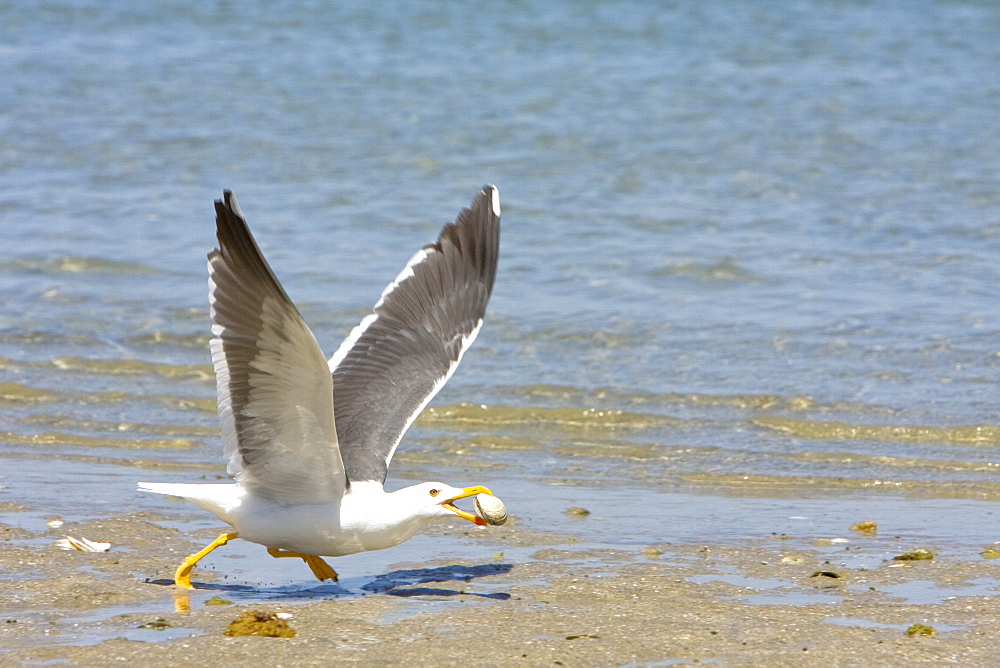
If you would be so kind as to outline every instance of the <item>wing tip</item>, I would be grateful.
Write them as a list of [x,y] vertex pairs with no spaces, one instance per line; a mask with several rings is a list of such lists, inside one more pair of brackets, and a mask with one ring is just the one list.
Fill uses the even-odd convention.
[[246,220],[240,208],[234,192],[228,188],[223,190],[223,200],[216,199],[215,202],[217,217],[221,217],[227,213],[231,213],[241,219]]
[[[488,198],[490,208],[494,214],[498,217],[501,215],[501,211],[499,195],[499,189],[494,184],[486,184],[481,187],[480,195],[476,199],[480,197]],[[472,205],[475,206],[475,199]]]

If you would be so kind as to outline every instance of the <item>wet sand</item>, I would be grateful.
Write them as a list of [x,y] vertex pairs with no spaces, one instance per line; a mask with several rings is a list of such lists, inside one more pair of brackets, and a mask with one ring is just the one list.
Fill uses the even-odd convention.
[[[147,512],[38,532],[0,526],[0,568],[5,578],[0,635],[0,665],[57,662],[73,665],[207,665],[211,664],[326,665],[333,663],[444,665],[597,665],[721,663],[725,665],[883,665],[959,663],[981,665],[1000,664],[1000,648],[994,639],[1000,616],[995,605],[995,588],[1000,585],[1000,562],[978,554],[982,548],[909,544],[905,537],[868,537],[845,532],[850,542],[819,541],[809,536],[772,535],[742,544],[652,545],[642,550],[576,549],[572,537],[536,533],[513,520],[501,542],[494,533],[476,534],[472,540],[493,542],[512,551],[530,551],[531,558],[512,560],[499,553],[488,561],[470,562],[451,556],[429,563],[398,565],[398,570],[373,580],[367,595],[332,596],[307,602],[293,596],[253,599],[253,585],[216,584],[222,573],[196,569],[194,580],[206,588],[185,595],[160,576],[200,541],[158,523],[166,519]],[[229,624],[246,611],[286,612],[294,638],[224,636]],[[113,543],[111,552],[91,554],[58,550],[50,542],[67,532]],[[933,560],[900,561],[892,558],[920,547],[932,551]],[[934,627],[936,635],[906,636],[914,623]],[[211,598],[232,601],[230,605],[207,605]]]

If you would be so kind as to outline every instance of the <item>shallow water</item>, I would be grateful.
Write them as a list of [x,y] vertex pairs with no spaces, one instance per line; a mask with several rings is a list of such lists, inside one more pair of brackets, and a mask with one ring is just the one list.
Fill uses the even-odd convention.
[[[138,7],[77,3],[0,7],[0,171],[6,184],[0,199],[0,501],[21,504],[2,521],[35,531],[52,515],[79,521],[142,510],[157,511],[192,529],[217,526],[195,508],[133,492],[136,480],[195,481],[224,475],[214,412],[204,260],[214,241],[211,200],[233,187],[266,255],[329,354],[377,298],[383,286],[488,181],[500,186],[504,217],[500,275],[484,329],[456,375],[410,432],[396,456],[390,486],[426,479],[489,484],[517,517],[538,531],[572,535],[579,546],[744,540],[776,532],[838,536],[854,521],[877,518],[881,530],[952,545],[982,546],[996,539],[1000,424],[995,390],[1000,373],[998,107],[999,10],[990,2],[912,3],[892,9],[870,4],[802,2],[768,6],[715,2],[663,5],[541,3],[367,7],[275,3],[265,8],[154,2]],[[434,550],[489,555],[497,549],[439,531],[379,556],[349,557],[344,568],[371,577]],[[249,583],[265,568],[269,582],[299,578],[297,569],[262,559],[232,568]],[[563,513],[573,505],[593,512],[580,522]]]

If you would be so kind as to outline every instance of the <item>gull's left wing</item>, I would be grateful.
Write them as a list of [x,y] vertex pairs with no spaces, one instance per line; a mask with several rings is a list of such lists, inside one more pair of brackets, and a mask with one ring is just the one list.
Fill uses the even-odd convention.
[[298,504],[320,503],[340,500],[348,484],[338,445],[334,418],[333,389],[326,360],[314,337],[265,260],[249,230],[233,194],[225,190],[223,201],[216,201],[218,249],[209,254],[209,280],[213,338],[210,346],[217,380],[218,409],[228,470],[254,495],[281,503]]

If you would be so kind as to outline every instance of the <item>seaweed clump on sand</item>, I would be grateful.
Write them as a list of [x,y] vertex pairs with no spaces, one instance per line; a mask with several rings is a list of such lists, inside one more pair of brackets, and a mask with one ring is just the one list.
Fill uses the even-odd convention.
[[914,624],[906,629],[905,634],[907,637],[922,636],[932,636],[936,635],[936,630],[931,626],[920,624]]
[[934,556],[931,551],[923,548],[918,548],[918,549],[898,555],[893,558],[896,561],[912,561],[933,560]]
[[285,620],[280,618],[275,613],[265,613],[257,611],[244,613],[230,624],[223,634],[227,636],[256,636],[292,638],[297,633],[289,626]]
[[850,526],[850,530],[858,532],[860,535],[874,537],[877,533],[877,523],[874,521],[861,521]]

